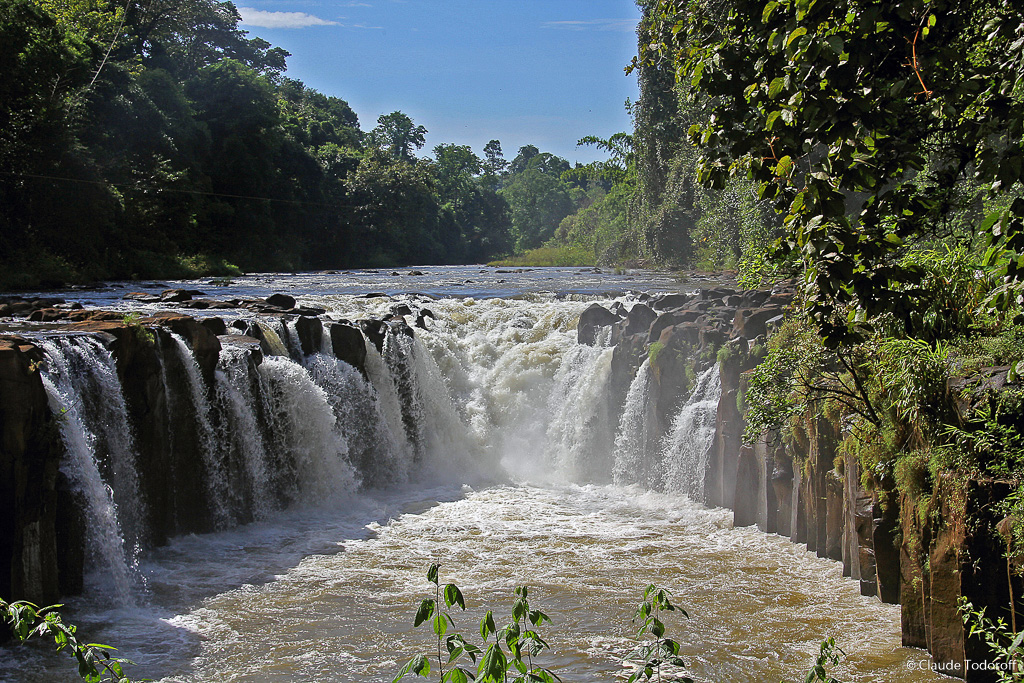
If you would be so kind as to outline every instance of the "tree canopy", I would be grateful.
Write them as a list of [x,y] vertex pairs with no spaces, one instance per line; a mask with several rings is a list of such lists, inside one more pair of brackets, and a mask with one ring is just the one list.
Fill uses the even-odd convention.
[[[904,257],[907,244],[934,236],[969,241],[979,233],[992,246],[986,264],[1001,266],[1012,283],[1024,272],[1021,199],[1024,74],[1024,12],[996,0],[903,0],[883,2],[852,0],[659,0],[648,9],[638,66],[669,61],[684,89],[707,102],[708,114],[689,129],[689,138],[699,146],[698,179],[713,187],[724,187],[729,177],[748,177],[784,219],[786,233],[775,254],[800,265],[809,312],[831,345],[862,338],[864,321],[883,313],[893,315],[906,330],[928,338],[930,322],[921,318],[923,270]],[[960,232],[953,218],[972,210],[980,215]]]

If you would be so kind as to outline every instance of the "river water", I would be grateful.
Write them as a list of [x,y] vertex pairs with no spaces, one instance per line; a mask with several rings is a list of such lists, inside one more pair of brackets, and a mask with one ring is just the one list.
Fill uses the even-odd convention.
[[[135,664],[130,675],[161,681],[390,681],[407,658],[436,648],[426,627],[412,628],[416,606],[431,588],[424,577],[429,563],[440,562],[442,582],[456,582],[467,596],[468,612],[454,615],[458,630],[473,636],[485,608],[506,619],[515,585],[529,584],[531,602],[553,619],[542,631],[552,649],[538,660],[566,681],[622,680],[632,671],[623,659],[635,644],[631,613],[646,584],[665,586],[690,616],[669,615],[668,634],[681,642],[690,677],[708,682],[802,680],[823,638],[833,636],[846,653],[836,676],[843,681],[926,681],[940,678],[925,667],[926,653],[900,647],[899,608],[859,595],[857,582],[842,577],[840,564],[824,560],[781,537],[731,525],[731,511],[704,508],[681,494],[659,493],[629,481],[630,462],[646,456],[656,461],[645,469],[678,480],[682,424],[707,398],[697,395],[684,407],[663,453],[621,448],[638,428],[608,414],[604,398],[612,349],[576,345],[575,318],[592,301],[633,303],[634,291],[679,291],[695,286],[646,272],[613,275],[546,268],[515,275],[477,267],[374,273],[258,276],[211,288],[205,283],[172,283],[223,298],[287,291],[304,303],[329,309],[328,317],[354,319],[385,314],[396,302],[429,307],[435,316],[396,365],[387,351],[370,370],[375,390],[373,429],[362,429],[372,411],[351,413],[361,423],[315,431],[313,422],[345,421],[345,406],[319,387],[335,387],[345,373],[322,377],[317,356],[300,363],[281,357],[265,361],[269,385],[281,387],[282,405],[303,406],[288,437],[308,445],[311,472],[298,505],[256,516],[259,521],[211,534],[183,537],[134,557],[136,586],[127,598],[108,580],[110,571],[95,558],[88,597],[68,599],[67,614],[90,640],[112,643]],[[0,682],[76,681],[68,662],[38,646],[0,649]],[[346,461],[357,448],[358,431],[388,444],[363,478],[378,484],[360,488]],[[414,389],[417,439],[405,438],[397,393],[399,366]],[[129,286],[68,296],[92,305],[148,308],[119,300]]]

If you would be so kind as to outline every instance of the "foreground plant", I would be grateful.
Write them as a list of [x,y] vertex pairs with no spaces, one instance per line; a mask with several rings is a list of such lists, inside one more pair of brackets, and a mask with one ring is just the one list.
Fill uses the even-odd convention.
[[[528,586],[515,587],[515,598],[508,626],[498,629],[491,609],[481,619],[479,633],[486,651],[469,641],[460,633],[447,634],[455,625],[448,609],[457,606],[465,611],[465,602],[461,590],[453,583],[446,584],[442,589],[439,578],[439,565],[435,563],[428,568],[427,579],[435,586],[434,597],[422,600],[415,617],[414,627],[429,622],[436,637],[438,680],[442,683],[467,683],[470,679],[482,683],[554,683],[560,678],[549,670],[534,665],[534,657],[550,646],[534,629],[550,619],[541,610],[531,609],[528,600]],[[423,677],[430,677],[432,668],[431,659],[426,655],[419,655],[409,660],[394,679],[395,683],[410,673]],[[475,671],[457,665],[466,657],[476,665]]]
[[[648,681],[655,677],[660,682],[662,678],[662,667],[666,665],[674,669],[685,669],[685,663],[680,656],[680,644],[675,640],[665,637],[665,626],[660,617],[661,613],[678,611],[688,619],[688,615],[684,610],[673,605],[667,590],[650,584],[645,590],[641,601],[636,608],[633,621],[640,624],[636,637],[642,643],[625,659],[640,662],[640,667],[628,678],[627,683],[632,683],[642,678]],[[693,683],[691,678],[683,676],[674,679],[688,683]]]
[[10,631],[19,642],[24,642],[33,637],[52,637],[57,651],[67,650],[77,661],[79,676],[89,683],[132,683],[125,673],[122,666],[133,662],[110,655],[117,649],[107,645],[96,643],[82,643],[77,636],[77,626],[65,623],[57,610],[61,604],[40,608],[31,602],[19,601],[8,603],[0,598],[0,620],[9,627]]
[[980,637],[988,646],[993,656],[994,668],[1000,683],[1011,683],[1024,681],[1024,631],[1017,633],[1010,628],[1002,617],[993,620],[985,615],[985,608],[977,609],[968,599],[961,597],[957,606],[968,632],[968,637]]

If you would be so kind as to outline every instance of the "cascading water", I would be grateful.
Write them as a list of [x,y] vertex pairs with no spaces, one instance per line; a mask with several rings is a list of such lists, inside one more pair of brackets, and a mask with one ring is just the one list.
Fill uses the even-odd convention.
[[229,507],[231,486],[226,469],[225,460],[218,451],[218,444],[230,443],[231,435],[222,429],[219,438],[214,429],[212,407],[208,399],[206,386],[202,377],[200,368],[185,340],[179,335],[171,333],[177,360],[184,372],[190,401],[195,415],[198,444],[206,471],[205,481],[209,500],[212,507],[215,525],[219,528],[226,528],[233,519]]
[[385,362],[401,405],[401,413],[406,436],[413,449],[414,459],[421,460],[424,456],[426,445],[425,425],[420,386],[416,381],[414,362],[415,347],[412,338],[387,326],[381,355]]
[[615,459],[612,473],[614,484],[621,485],[646,483],[645,470],[648,462],[655,431],[653,405],[650,399],[651,372],[649,359],[645,359],[630,385],[621,417],[619,423],[614,445]]
[[[46,359],[41,378],[48,395],[51,409],[58,418],[61,436],[68,455],[62,462],[62,470],[85,501],[87,543],[96,570],[91,575],[94,579],[110,581],[111,598],[126,604],[133,603],[132,587],[138,582],[137,566],[139,546],[124,539],[140,536],[142,513],[139,509],[141,502],[124,399],[111,355],[97,340],[84,338],[67,338],[41,343]],[[107,485],[101,473],[104,463],[118,483],[119,494]]]
[[[482,604],[500,608],[514,582],[536,586],[530,597],[556,620],[557,673],[566,681],[589,681],[622,675],[622,655],[630,649],[630,605],[646,583],[668,584],[695,619],[669,625],[684,643],[696,679],[706,681],[779,680],[802,668],[824,635],[856,632],[872,649],[844,672],[866,681],[933,680],[926,671],[907,673],[908,653],[898,649],[896,610],[859,596],[839,568],[782,539],[731,527],[729,512],[698,507],[719,384],[715,368],[701,375],[662,443],[657,440],[650,363],[643,363],[629,387],[612,388],[613,348],[577,344],[575,321],[595,297],[563,298],[538,294],[520,299],[443,298],[428,303],[434,316],[412,338],[388,325],[383,351],[366,344],[365,374],[333,356],[326,333],[321,351],[304,358],[292,325],[264,320],[264,340],[274,356],[225,341],[210,388],[185,341],[175,336],[161,372],[180,388],[167,391],[168,415],[190,415],[172,441],[203,443],[204,467],[217,479],[207,491],[211,511],[228,525],[259,519],[259,524],[176,538],[145,555],[142,568],[151,585],[153,608],[92,618],[100,631],[92,639],[112,642],[141,667],[134,673],[176,683],[211,680],[391,681],[399,662],[423,648],[424,638],[410,623],[426,585],[421,575],[429,562],[442,562],[443,580],[457,581],[473,601],[471,622]],[[113,548],[97,563],[108,575],[120,555],[126,589],[132,582],[120,543],[119,515],[91,445],[88,420],[72,408],[60,428],[76,471],[67,473],[89,499],[95,545]],[[307,297],[336,319],[381,318],[391,312],[395,298]],[[67,341],[56,351],[47,387],[56,405],[75,406],[78,388],[60,385],[82,369],[59,370],[72,345],[99,353],[96,342]],[[64,666],[60,663],[37,677],[18,667],[13,680],[43,683]],[[487,484],[509,479],[507,472],[536,486]],[[600,342],[611,340],[609,327],[597,333]]]
[[382,405],[374,388],[355,368],[331,355],[320,353],[306,358],[306,366],[315,383],[323,389],[334,411],[337,421],[348,447],[348,458],[360,473],[363,485],[374,488],[393,486],[405,483],[410,475],[411,456],[404,440],[400,442],[392,432]]
[[708,464],[708,458],[715,435],[715,423],[721,392],[720,372],[717,362],[698,377],[692,394],[674,419],[671,429],[662,440],[662,457],[665,476],[665,490],[682,492],[698,503],[704,501],[704,482]]
[[270,471],[264,433],[260,425],[260,398],[253,393],[258,385],[250,373],[250,355],[247,349],[228,346],[222,349],[215,375],[216,399],[220,418],[217,433],[217,470],[224,472],[228,463],[240,463],[236,470],[246,476],[245,486],[237,480],[233,487],[226,477],[218,487],[227,487],[224,500],[235,498],[247,490],[250,504],[236,503],[236,514],[239,509],[248,510],[255,519],[265,518],[274,507],[275,478]]
[[547,449],[559,473],[568,481],[607,481],[612,419],[606,386],[610,374],[613,349],[576,345],[567,352],[554,379],[554,385],[548,401],[549,422],[547,432]]
[[266,357],[258,368],[265,395],[270,397],[272,412],[271,429],[282,437],[278,442],[285,447],[282,456],[287,468],[295,471],[295,487],[291,494],[292,500],[301,500],[305,505],[325,504],[339,500],[342,495],[355,489],[355,473],[348,460],[348,446],[326,393],[314,382],[305,368],[284,357]]

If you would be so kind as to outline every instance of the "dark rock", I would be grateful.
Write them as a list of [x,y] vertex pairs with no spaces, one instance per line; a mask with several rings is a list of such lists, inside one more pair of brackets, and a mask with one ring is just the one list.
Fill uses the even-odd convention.
[[598,329],[619,322],[620,317],[595,302],[582,312],[577,325],[577,331],[578,343],[591,345],[595,343]]
[[[58,561],[65,549],[57,544],[57,498],[56,483],[62,450],[40,377],[34,366],[42,359],[40,351],[15,339],[0,339],[0,595],[7,600],[25,599],[41,605],[54,604],[61,595],[61,578],[58,568]],[[82,569],[81,565],[68,570],[77,571],[79,581]]]
[[366,337],[377,349],[382,354],[384,341],[387,331],[387,323],[382,320],[367,319],[359,321],[359,326]]
[[627,323],[623,333],[627,336],[640,333],[647,333],[651,325],[659,315],[655,311],[645,304],[638,303],[631,308],[626,319]]
[[189,301],[194,297],[190,291],[182,289],[169,289],[162,292],[160,296],[160,301],[171,303]]
[[423,276],[424,274],[423,272],[416,270],[414,270],[409,272],[410,277],[411,276]]
[[730,304],[737,308],[743,307],[750,308],[758,308],[762,306],[769,300],[771,293],[764,290],[746,290],[740,295],[741,303]]
[[657,342],[660,338],[661,334],[664,329],[686,321],[682,313],[668,312],[660,315],[650,326],[648,340],[650,343]]
[[665,295],[653,301],[652,306],[655,310],[663,311],[684,306],[694,298],[688,294],[682,293],[674,293]]
[[319,352],[322,347],[323,326],[319,318],[314,316],[301,316],[296,321],[296,330],[298,334],[303,354],[308,355]]
[[294,308],[296,304],[296,300],[287,294],[276,293],[266,298],[266,303],[277,308],[285,310],[289,310]]
[[308,307],[304,306],[294,308],[287,312],[302,316],[318,316],[326,313],[326,309],[315,307]]
[[780,309],[776,307],[765,307],[757,309],[740,309],[736,312],[734,322],[734,336],[741,336],[749,339],[766,334],[766,322],[780,315]]
[[329,331],[334,355],[339,359],[358,369],[361,373],[366,374],[365,366],[366,352],[365,338],[359,328],[347,323],[330,323]]
[[155,303],[161,301],[161,296],[141,292],[130,292],[123,295],[122,299],[138,301],[144,303]]
[[118,322],[123,323],[126,315],[122,312],[112,311],[107,311],[99,309],[83,309],[85,310],[72,311],[67,315],[67,319],[73,322],[95,321],[114,322]]
[[33,311],[28,317],[28,321],[41,322],[53,322],[65,319],[68,317],[68,312],[55,308],[44,308]]
[[390,311],[392,315],[399,316],[411,315],[412,311],[410,307],[406,304],[398,304],[391,306]]
[[418,312],[415,323],[415,326],[423,329],[427,329],[425,321],[428,318],[432,319],[436,319],[434,313],[430,309],[424,308]]
[[203,318],[200,323],[214,334],[219,337],[227,334],[227,327],[224,320],[218,317]]
[[387,298],[388,296],[387,294],[380,292],[371,292],[373,293],[368,293],[360,296],[359,298],[363,298],[367,299],[374,298]]
[[702,289],[698,291],[698,298],[707,301],[719,300],[737,293],[735,289],[724,287],[714,287],[716,288]]

